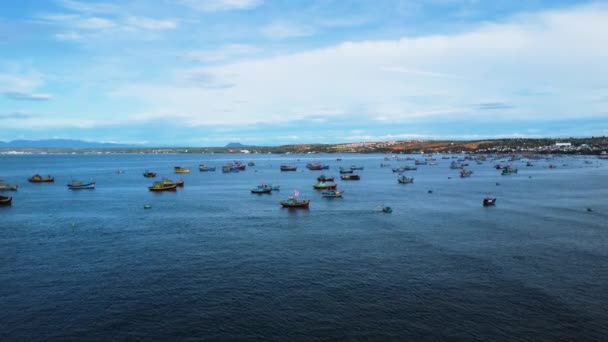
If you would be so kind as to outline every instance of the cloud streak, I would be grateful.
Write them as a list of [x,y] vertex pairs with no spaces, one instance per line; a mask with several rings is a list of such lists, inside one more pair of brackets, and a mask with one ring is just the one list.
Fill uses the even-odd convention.
[[53,97],[49,94],[37,93],[27,93],[15,91],[9,91],[3,93],[4,96],[9,99],[19,101],[48,101],[52,100]]

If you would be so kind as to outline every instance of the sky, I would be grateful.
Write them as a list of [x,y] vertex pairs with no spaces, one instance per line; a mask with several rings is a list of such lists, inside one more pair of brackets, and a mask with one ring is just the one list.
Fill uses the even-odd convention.
[[579,137],[608,135],[608,1],[544,0],[204,0],[4,0],[0,4],[0,140],[57,138],[163,146],[222,146],[230,142],[265,145],[420,139],[478,139],[510,137]]

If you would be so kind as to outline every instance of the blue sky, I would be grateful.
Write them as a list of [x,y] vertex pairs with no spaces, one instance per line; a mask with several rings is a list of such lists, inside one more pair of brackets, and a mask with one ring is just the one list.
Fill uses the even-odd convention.
[[448,0],[357,1],[353,0],[120,0],[110,1],[46,0],[5,0],[0,3],[0,140],[62,138],[156,145],[220,146],[232,141],[267,145],[293,143],[366,141],[404,139],[470,139],[500,137],[579,136],[608,135],[608,2],[545,0],[516,1]]

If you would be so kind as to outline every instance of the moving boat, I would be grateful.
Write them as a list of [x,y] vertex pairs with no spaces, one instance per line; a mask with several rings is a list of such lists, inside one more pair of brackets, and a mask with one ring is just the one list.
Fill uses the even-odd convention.
[[153,185],[148,187],[149,191],[153,191],[157,192],[164,191],[176,191],[177,185],[178,184],[172,183],[168,184],[164,182],[154,182],[154,184]]
[[48,176],[43,178],[43,177],[38,174],[37,174],[33,176],[29,178],[28,177],[28,181],[33,183],[37,183],[54,182],[54,177],[53,177],[49,175]]
[[174,168],[174,172],[177,173],[190,173],[190,168],[183,168],[179,166],[175,166]]
[[314,185],[313,186],[314,189],[319,190],[335,189],[337,188],[337,184],[333,183],[332,184],[328,184],[324,182],[320,182]]
[[414,182],[414,179],[415,178],[411,177],[402,176],[398,178],[398,183],[403,184],[409,184]]
[[11,205],[12,201],[12,197],[10,197],[0,196],[0,205],[5,206]]
[[280,167],[280,171],[297,171],[297,166],[281,165]]
[[73,180],[71,183],[67,184],[68,188],[68,189],[72,190],[91,189],[95,189],[95,182],[84,183],[80,181]]
[[344,191],[338,191],[334,189],[330,189],[330,190],[322,192],[322,197],[331,198],[341,198]]
[[202,164],[200,165],[199,166],[199,171],[204,172],[216,171],[216,167],[214,166],[212,167]]
[[487,197],[483,199],[483,206],[494,206],[496,201],[496,198],[491,198]]
[[356,174],[349,174],[347,175],[342,175],[341,178],[343,180],[360,180],[360,176]]
[[317,178],[317,180],[320,182],[332,182],[334,181],[334,177],[333,176],[331,177],[327,177],[324,175],[322,175]]
[[144,177],[148,178],[152,178],[156,177],[157,174],[153,172],[146,170],[143,174]]

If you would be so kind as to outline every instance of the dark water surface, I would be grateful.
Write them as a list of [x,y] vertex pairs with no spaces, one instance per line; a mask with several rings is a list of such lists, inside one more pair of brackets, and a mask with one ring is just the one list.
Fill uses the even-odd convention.
[[[384,155],[347,155],[338,163],[335,155],[305,156],[181,155],[0,155],[0,179],[20,185],[12,207],[0,208],[0,340],[255,340],[362,339],[377,340],[546,340],[605,341],[608,337],[608,162],[586,157],[559,158],[550,162],[560,166],[552,171],[544,159],[527,168],[524,161],[515,163],[520,173],[502,177],[489,161],[480,166],[472,162],[473,177],[464,179],[448,167],[450,160],[439,159],[437,166],[419,166],[414,184],[400,185],[389,168],[380,168]],[[338,176],[337,166],[364,165],[360,181],[338,182],[346,196],[341,199],[325,199],[311,188],[320,172],[305,170],[304,163],[314,160],[332,165],[325,173]],[[192,166],[192,173],[183,175],[186,186],[175,193],[151,193],[146,188],[152,181],[141,176],[146,168],[178,180],[172,171],[174,165]],[[295,189],[312,201],[309,211],[281,209],[278,203]],[[257,162],[239,174],[221,174],[219,166],[234,159]],[[97,190],[69,191],[65,185],[72,177],[97,181]],[[255,196],[248,191],[263,181],[281,185],[281,192]],[[25,179],[35,173],[55,175],[55,184],[29,184]],[[496,208],[482,208],[481,199],[488,194],[498,198]],[[217,173],[198,173],[197,164],[218,165]],[[278,172],[282,162],[300,165],[297,172]],[[379,212],[384,204],[394,208],[392,215]],[[390,161],[393,166],[414,163]],[[150,203],[154,208],[144,211],[143,204]]]

